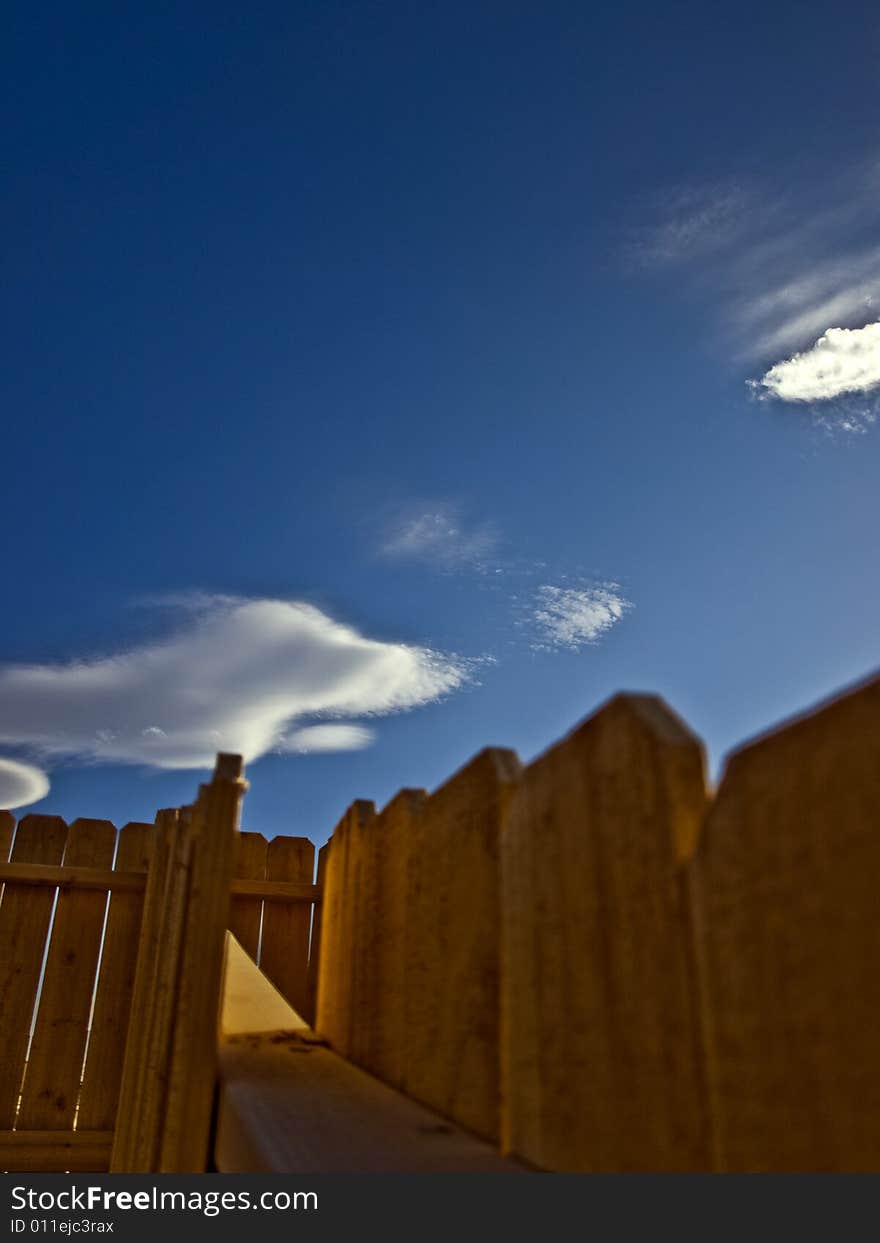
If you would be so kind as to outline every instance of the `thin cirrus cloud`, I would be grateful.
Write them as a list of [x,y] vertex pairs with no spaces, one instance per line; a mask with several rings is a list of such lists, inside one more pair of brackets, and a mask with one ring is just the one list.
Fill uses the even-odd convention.
[[555,585],[544,585],[539,588],[532,616],[535,634],[532,646],[537,650],[567,649],[576,651],[584,646],[597,643],[619,622],[632,607],[617,583],[608,582],[584,587],[563,587]]
[[370,639],[305,602],[206,596],[187,609],[181,626],[169,636],[111,656],[56,665],[16,665],[0,670],[0,742],[29,748],[46,758],[71,756],[83,761],[140,763],[162,769],[209,767],[217,750],[236,751],[251,761],[273,750],[305,751],[359,749],[371,740],[370,730],[353,723],[306,725],[303,718],[377,716],[432,703],[461,686],[469,676],[466,662],[427,648]]
[[[675,265],[687,279],[685,287],[701,302],[709,302],[725,352],[740,364],[762,364],[761,378],[747,382],[761,397],[816,406],[863,395],[877,387],[874,328],[880,306],[880,248],[876,243],[876,205],[880,182],[880,164],[870,158],[809,179],[778,169],[777,181],[792,188],[778,193],[754,183],[750,188],[708,186],[676,196],[673,191],[655,201],[655,218],[642,223],[635,252],[641,259],[640,268],[661,272]],[[842,407],[839,426],[855,429],[860,423]],[[865,411],[863,422],[872,421],[872,411]]]
[[443,502],[405,511],[387,524],[379,549],[382,556],[392,560],[424,562],[447,572],[462,569],[485,569],[498,544],[498,535],[489,524],[469,526],[462,518],[456,506]]
[[0,756],[0,807],[9,809],[30,805],[43,799],[49,793],[50,783],[45,772],[33,765]]

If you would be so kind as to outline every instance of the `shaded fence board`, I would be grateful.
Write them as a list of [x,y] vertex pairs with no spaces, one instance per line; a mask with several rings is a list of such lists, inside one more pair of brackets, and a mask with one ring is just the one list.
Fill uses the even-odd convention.
[[[78,1110],[77,1125],[80,1130],[113,1130],[128,1028],[144,899],[144,893],[115,891],[111,893],[83,1081]],[[115,863],[115,871],[145,873],[148,868],[156,829],[150,824],[131,822],[119,831]]]
[[880,1020],[880,930],[877,881],[880,876],[880,679],[738,751],[729,761],[695,863],[700,909],[703,980],[707,998],[710,1076],[719,1166],[726,1170],[873,1171],[880,1169],[880,1062],[876,1043]]
[[[311,921],[311,904],[276,902],[266,900],[263,911],[263,932],[260,956],[260,967],[297,1012],[304,1013],[308,1007],[308,964]],[[268,845],[266,859],[266,876],[268,880],[312,883],[314,874],[314,844],[304,837],[276,837]]]
[[353,1004],[352,991],[356,891],[354,877],[364,840],[364,833],[376,815],[374,805],[367,800],[358,800],[349,807],[334,831],[327,860],[326,875],[322,905],[321,952],[317,1001],[317,1027],[339,1053],[346,1057],[349,1045]]
[[4,810],[0,810],[0,861],[6,861],[9,857],[15,826],[15,819],[11,812]]
[[[31,1028],[32,1016],[43,961],[45,944],[55,899],[55,891],[6,883],[0,908],[0,1043],[4,1052],[0,1062],[0,1130],[13,1127]],[[60,817],[32,814],[19,821],[12,853],[12,862],[61,864],[68,828]]]
[[[231,902],[229,922],[229,928],[239,943],[254,960],[258,959],[263,908],[262,900],[258,898],[234,897]],[[234,873],[237,878],[263,881],[266,876],[267,842],[262,834],[242,831],[237,838]]]
[[504,919],[504,1147],[546,1168],[565,1171],[641,1171],[706,1169],[709,1153],[689,931],[680,864],[694,844],[706,801],[701,745],[658,699],[620,695],[526,769],[503,834]]
[[[302,1014],[312,1026],[316,1023],[317,1003],[322,937],[323,902],[318,900],[313,907],[307,978],[307,1010]],[[331,843],[327,842],[318,850],[316,874],[316,885],[320,893],[323,893],[330,848]]]
[[[108,897],[103,891],[88,892],[63,889],[59,892],[32,1042],[25,1077],[17,1126],[25,1130],[66,1130],[72,1128],[80,1084],[94,984]],[[111,866],[116,843],[116,829],[109,821],[78,819],[69,828],[63,861],[71,866],[105,868]]]
[[407,880],[404,1086],[407,1093],[486,1138],[496,1139],[499,1131],[499,1036],[501,915],[500,836],[506,806],[519,775],[519,762],[513,752],[487,748],[429,797],[413,825]]

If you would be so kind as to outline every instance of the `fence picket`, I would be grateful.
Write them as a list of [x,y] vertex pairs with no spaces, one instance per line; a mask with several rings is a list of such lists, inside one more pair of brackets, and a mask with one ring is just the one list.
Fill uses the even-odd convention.
[[876,1171],[880,1166],[880,1063],[876,1048],[880,1001],[880,921],[877,917],[877,879],[880,872],[880,678],[737,751],[729,760],[694,863],[709,1044],[710,1082],[720,1169],[736,1171]]
[[694,845],[706,804],[702,745],[658,699],[625,695],[614,699],[526,769],[502,837],[504,900],[504,1148],[544,1168],[562,1171],[645,1171],[705,1169],[710,1159],[695,994],[681,864]]
[[[77,1118],[78,1130],[111,1131],[114,1125],[130,1014],[144,899],[144,893],[111,892],[84,1073]],[[119,872],[147,872],[155,836],[155,825],[132,822],[120,828],[114,868]]]
[[[308,1009],[302,1016],[314,1027],[316,1020],[318,984],[322,937],[323,901],[318,901],[312,907],[312,926],[309,950],[309,957],[307,977]],[[331,845],[327,841],[318,851],[315,882],[322,894],[326,878],[326,869]]]
[[408,863],[406,930],[405,1035],[405,1089],[412,1096],[485,1138],[496,1139],[499,1129],[499,1015],[501,909],[499,842],[505,808],[518,779],[520,764],[513,752],[487,748],[429,797],[420,816],[414,820]]
[[[30,886],[6,883],[0,910],[0,1046],[4,1050],[0,1062],[0,1129],[10,1129],[14,1124],[31,1027],[33,1011],[56,892],[52,887],[36,891]],[[18,825],[11,857],[12,862],[60,865],[67,836],[67,825],[60,817],[32,814],[22,818]]]
[[[310,903],[294,902],[275,902],[267,900],[264,905],[260,967],[298,1013],[302,1015],[308,1006],[308,991],[307,987],[311,909]],[[266,862],[266,879],[312,883],[314,874],[314,844],[305,837],[276,837],[268,843]]]
[[[76,1110],[96,972],[107,903],[107,892],[60,889],[59,893],[33,1036],[27,1066],[17,1124],[18,1130],[71,1130]],[[67,866],[110,868],[116,844],[116,829],[109,821],[78,819],[70,825],[63,860]]]
[[[229,929],[241,946],[255,962],[258,960],[263,909],[262,899],[237,896],[231,899]],[[263,880],[266,876],[267,856],[267,843],[263,834],[251,832],[240,832],[237,838],[234,874],[237,879]]]

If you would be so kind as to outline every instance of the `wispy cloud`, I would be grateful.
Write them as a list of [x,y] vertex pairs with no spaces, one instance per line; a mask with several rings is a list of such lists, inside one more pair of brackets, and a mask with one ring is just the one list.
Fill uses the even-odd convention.
[[616,583],[607,582],[583,587],[562,587],[554,585],[544,585],[539,588],[532,616],[536,636],[532,646],[538,650],[567,648],[575,651],[588,644],[594,644],[616,625],[632,607]]
[[0,807],[10,809],[28,805],[37,802],[46,796],[50,788],[49,780],[45,772],[30,764],[7,758],[0,757]]
[[809,349],[775,364],[757,381],[752,381],[752,387],[761,395],[771,396],[787,402],[811,402],[832,400],[846,394],[868,392],[880,385],[880,322],[874,322],[860,329],[831,328]]
[[[824,404],[867,391],[860,378],[872,374],[864,355],[872,334],[855,340],[837,335],[843,330],[862,331],[880,318],[880,248],[877,244],[877,206],[880,189],[880,166],[871,160],[811,175],[778,168],[773,177],[740,192],[712,185],[658,198],[654,218],[643,221],[637,242],[623,248],[644,256],[643,268],[665,269],[675,264],[692,296],[706,303],[731,362],[763,365],[764,375],[757,383],[764,396]],[[818,365],[830,366],[843,384],[837,386],[830,371],[819,384]],[[839,426],[856,425],[846,408],[840,407]],[[795,391],[813,396],[784,396]]]
[[444,571],[466,568],[485,569],[498,543],[498,535],[490,524],[468,526],[462,519],[458,508],[450,503],[442,502],[411,509],[400,514],[387,525],[380,547],[381,555],[391,559],[427,562]]
[[189,600],[180,628],[168,637],[112,656],[57,665],[17,665],[0,669],[0,742],[30,747],[46,757],[67,756],[95,762],[136,762],[167,769],[207,767],[218,750],[236,751],[250,761],[276,748],[302,749],[304,737],[311,750],[364,745],[369,739],[363,728],[347,724],[315,735],[302,727],[309,717],[351,717],[386,714],[433,702],[462,685],[469,675],[465,662],[426,648],[369,639],[310,605],[295,600],[206,598],[195,608]]

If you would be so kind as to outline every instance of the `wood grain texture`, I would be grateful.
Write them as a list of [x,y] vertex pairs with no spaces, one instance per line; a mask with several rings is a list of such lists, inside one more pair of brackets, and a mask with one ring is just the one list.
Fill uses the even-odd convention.
[[520,763],[511,751],[486,749],[428,798],[420,815],[413,819],[407,878],[404,1088],[409,1095],[484,1137],[495,1140],[499,1132],[500,1083],[499,1078],[500,946],[501,931],[500,834],[506,807],[519,778]]
[[202,790],[192,822],[193,849],[172,1035],[172,1045],[158,1167],[160,1173],[203,1172],[207,1167],[210,1128],[215,1085],[222,976],[230,902],[230,890],[242,798],[245,788],[240,757],[219,756],[212,784]]
[[9,858],[15,827],[15,818],[11,812],[6,810],[0,810],[0,862],[4,862]]
[[281,1032],[224,1041],[221,1051],[221,1082],[214,1161],[220,1173],[521,1173],[521,1167],[500,1157],[494,1148],[389,1087],[320,1045],[313,1033]]
[[880,683],[880,678],[736,752],[729,761],[694,864],[699,902],[703,976],[707,999],[711,1083],[719,1168],[736,1171],[875,1171],[880,1168],[880,1061],[876,1049],[880,1022],[880,925],[877,894],[880,866]]
[[0,1170],[11,1172],[102,1172],[108,1169],[112,1138],[111,1132],[105,1131],[0,1131]]
[[317,1003],[317,1028],[340,1054],[346,1055],[350,1039],[353,1004],[352,990],[356,891],[356,873],[361,865],[365,834],[375,815],[374,804],[365,800],[358,800],[349,807],[334,831],[329,844],[322,910],[321,946]]
[[[11,1129],[14,1123],[46,940],[55,900],[55,889],[35,889],[9,882],[5,885],[0,913],[0,1046],[4,1050],[0,1062],[0,1129]],[[31,814],[19,821],[12,853],[12,861],[24,863],[61,864],[68,828],[60,817]]]
[[[58,897],[38,1009],[23,1087],[17,1126],[25,1130],[72,1130],[78,1096],[100,947],[107,906],[107,892],[62,890]],[[69,866],[107,868],[112,864],[116,843],[116,828],[109,821],[79,819],[70,825],[63,859]]]
[[[111,1131],[114,1127],[132,1000],[144,898],[143,893],[112,891],[110,899],[76,1126],[84,1130]],[[153,824],[131,822],[119,830],[114,871],[143,874],[147,872],[156,831]]]
[[[308,990],[307,986],[309,943],[311,924],[311,904],[266,902],[264,906],[260,967],[296,1010],[302,1012],[308,1006]],[[270,841],[267,849],[266,876],[269,881],[312,883],[314,875],[314,845],[307,838],[279,836]]]
[[316,874],[316,887],[319,895],[313,907],[307,978],[307,1008],[303,1015],[313,1027],[316,1022],[318,987],[322,938],[323,906],[323,892],[331,843],[327,842],[318,850]]
[[[185,889],[188,844],[185,839],[177,809],[164,809],[157,814],[154,839],[145,894],[132,997],[110,1166],[111,1173],[150,1172],[155,1160],[163,1088],[156,1083],[167,1058],[168,1038],[167,1016],[163,1012],[159,987],[160,976],[175,968],[169,938],[168,910],[175,881]],[[164,1043],[156,1025],[164,1019]],[[147,1073],[152,1064],[152,1077]]]
[[[263,915],[263,904],[260,898],[236,896],[232,899],[230,909],[229,928],[239,943],[254,960],[258,960],[261,927]],[[242,831],[237,837],[234,873],[236,878],[260,881],[264,880],[266,875],[267,843],[263,834]]]
[[351,1054],[352,1059],[386,1083],[399,1087],[405,1082],[406,1029],[406,965],[408,885],[410,851],[417,819],[423,810],[428,795],[422,790],[409,789],[400,791],[374,820],[369,829],[367,863],[359,908],[358,936],[363,944],[355,990],[356,1035]]
[[527,768],[511,806],[503,837],[504,929],[503,1052],[504,1064],[503,1147],[547,1169],[562,1171],[666,1171],[707,1169],[710,1160],[690,931],[680,864],[696,840],[706,803],[702,746],[661,701],[651,697],[619,695]]

